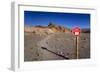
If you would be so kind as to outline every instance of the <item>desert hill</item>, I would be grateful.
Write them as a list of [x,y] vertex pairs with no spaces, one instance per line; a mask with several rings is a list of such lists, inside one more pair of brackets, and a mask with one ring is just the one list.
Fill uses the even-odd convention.
[[43,33],[50,34],[51,33],[62,32],[66,32],[64,33],[69,32],[70,32],[70,30],[62,26],[57,25],[52,23],[49,23],[48,26],[40,26],[42,25],[34,26],[24,26],[24,31],[27,32],[40,33],[38,32]]

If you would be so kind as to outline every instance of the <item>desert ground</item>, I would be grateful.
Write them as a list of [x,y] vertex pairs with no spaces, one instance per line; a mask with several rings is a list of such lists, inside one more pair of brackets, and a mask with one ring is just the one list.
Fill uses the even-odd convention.
[[[54,60],[65,60],[76,59],[76,38],[72,33],[70,30],[60,26],[55,25],[51,25],[46,27],[38,26],[35,27],[25,26],[24,31],[24,61],[39,61]],[[90,32],[81,32],[79,38],[79,59],[86,59],[90,58]]]

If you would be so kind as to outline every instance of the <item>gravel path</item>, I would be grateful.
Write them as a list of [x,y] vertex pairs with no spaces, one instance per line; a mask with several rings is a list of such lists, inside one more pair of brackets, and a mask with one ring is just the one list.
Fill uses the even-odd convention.
[[75,42],[74,37],[71,33],[65,33],[67,34],[63,33],[57,33],[50,35],[44,39],[40,41],[41,42],[37,45],[41,46],[39,47],[40,51],[42,54],[41,53],[41,58],[44,60],[49,60],[47,59],[51,60],[49,59],[53,60],[57,60],[56,59],[60,60],[61,59],[65,59],[60,56],[54,55],[56,54],[51,53],[48,51],[41,49],[41,47],[45,47],[46,48],[51,51],[56,53],[57,54],[61,55],[67,58],[72,59],[76,58],[75,51],[76,51],[74,47],[75,47],[75,43],[73,42]]

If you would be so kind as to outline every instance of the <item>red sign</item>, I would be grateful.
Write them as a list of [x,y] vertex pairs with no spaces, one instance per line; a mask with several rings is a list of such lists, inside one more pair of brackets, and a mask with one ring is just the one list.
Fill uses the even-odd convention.
[[76,36],[79,36],[80,34],[80,28],[78,27],[76,27],[72,29],[72,33]]

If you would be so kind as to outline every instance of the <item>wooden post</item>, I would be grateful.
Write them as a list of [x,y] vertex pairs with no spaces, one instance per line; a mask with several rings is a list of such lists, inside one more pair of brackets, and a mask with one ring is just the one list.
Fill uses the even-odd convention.
[[79,59],[79,36],[76,36],[76,51],[77,59]]

